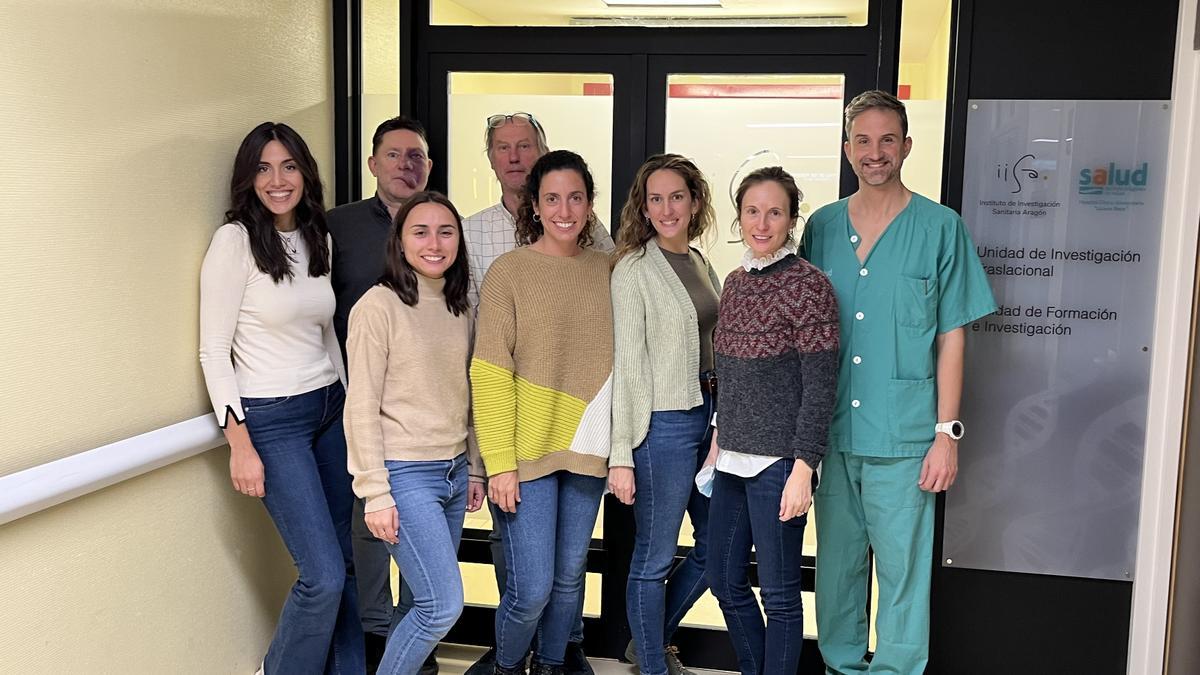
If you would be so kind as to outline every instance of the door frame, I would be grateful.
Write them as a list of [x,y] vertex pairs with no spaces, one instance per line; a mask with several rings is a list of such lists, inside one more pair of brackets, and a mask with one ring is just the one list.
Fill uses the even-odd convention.
[[[865,26],[838,28],[815,27],[713,28],[430,26],[429,0],[400,0],[400,111],[425,122],[434,163],[430,185],[444,190],[447,182],[448,118],[448,73],[456,71],[487,72],[574,72],[609,73],[613,78],[613,120],[612,175],[607,177],[614,200],[608,223],[616,230],[621,199],[644,158],[665,148],[666,76],[672,73],[845,73],[845,97],[872,87],[894,92],[898,81],[900,0],[868,0],[868,21]],[[601,619],[585,619],[588,655],[607,658],[620,658],[629,636],[624,609],[625,582],[632,552],[633,512],[610,497],[605,497],[603,539],[591,541],[587,571],[602,573]],[[737,670],[731,644],[707,628],[681,628],[675,637],[692,667]],[[491,645],[494,610],[469,606],[447,640],[466,644]],[[491,563],[486,531],[468,528],[464,533],[459,559],[465,562]],[[823,667],[814,641],[806,640],[800,673],[821,672]],[[857,183],[850,168],[843,162],[839,190],[849,195]],[[814,574],[812,558],[804,559],[804,590],[812,590]],[[689,549],[680,546],[676,557],[684,557]],[[361,182],[361,168],[352,177]]]

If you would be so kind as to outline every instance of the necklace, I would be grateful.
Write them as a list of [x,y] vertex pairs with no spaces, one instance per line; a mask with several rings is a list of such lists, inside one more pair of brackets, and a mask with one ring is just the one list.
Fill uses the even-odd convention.
[[298,252],[298,244],[299,230],[294,230],[290,232],[286,232],[277,231],[283,243],[286,253],[290,256],[295,256]]

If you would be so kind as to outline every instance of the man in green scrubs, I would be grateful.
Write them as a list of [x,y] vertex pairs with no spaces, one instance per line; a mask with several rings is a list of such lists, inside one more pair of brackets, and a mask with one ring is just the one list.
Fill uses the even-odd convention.
[[[912,146],[904,104],[886,92],[870,91],[855,97],[845,110],[845,154],[860,182],[855,194],[817,210],[804,232],[805,256],[831,278],[839,304],[841,340],[838,397],[815,505],[818,540],[816,590],[818,641],[828,673],[923,673],[928,659],[930,580],[935,494],[949,488],[956,478],[958,444],[963,428],[958,418],[963,379],[965,325],[997,309],[987,279],[962,220],[955,212],[908,190],[901,181],[900,169]],[[874,551],[878,581],[877,647],[870,665],[865,659],[868,645],[868,546]]]

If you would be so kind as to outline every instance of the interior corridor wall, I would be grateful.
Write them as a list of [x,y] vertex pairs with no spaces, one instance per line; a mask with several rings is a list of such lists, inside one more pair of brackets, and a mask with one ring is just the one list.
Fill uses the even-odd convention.
[[[287,121],[306,137],[327,178],[333,173],[331,4],[317,0],[48,0],[38,2],[0,0],[0,237],[0,425],[0,476],[203,414],[210,409],[197,361],[198,271],[212,234],[222,221],[233,154],[244,133],[263,120]],[[223,448],[0,527],[0,672],[166,672],[181,673],[254,672],[294,572],[262,507],[228,488],[227,452]]]

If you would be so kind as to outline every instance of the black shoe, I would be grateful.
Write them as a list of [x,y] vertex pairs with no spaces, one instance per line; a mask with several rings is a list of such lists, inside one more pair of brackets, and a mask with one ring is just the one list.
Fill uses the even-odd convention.
[[583,649],[582,643],[576,642],[568,642],[564,656],[564,667],[566,675],[594,675],[594,672],[588,661]]
[[[490,655],[492,659],[492,663],[491,670],[486,672],[495,675],[526,675],[526,671],[524,662],[513,668],[504,668],[494,661],[495,657],[495,648],[489,650],[479,662],[472,666],[472,669],[480,665],[481,662]],[[482,674],[485,671],[478,671]],[[466,672],[470,673],[471,669]]]
[[568,675],[568,669],[563,665],[553,665],[540,662],[533,660],[528,675]]
[[374,633],[366,632],[364,636],[366,675],[374,675],[377,671],[386,647],[386,636],[380,635]]
[[439,671],[439,665],[437,659],[437,649],[436,645],[418,671],[418,675],[438,675]]
[[473,664],[465,671],[464,675],[491,675],[495,669],[496,650],[494,647],[489,649]]

